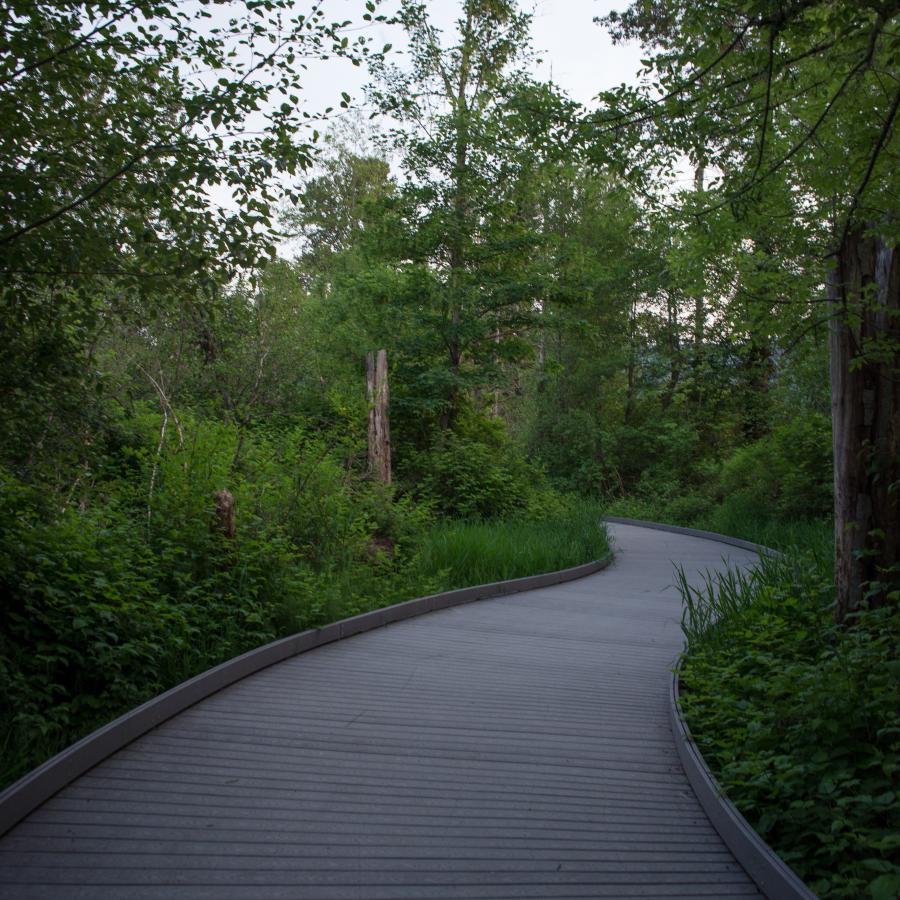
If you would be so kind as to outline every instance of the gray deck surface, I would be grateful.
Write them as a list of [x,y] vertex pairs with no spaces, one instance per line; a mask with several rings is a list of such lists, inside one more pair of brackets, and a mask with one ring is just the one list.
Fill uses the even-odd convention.
[[0,840],[0,898],[163,898],[201,900],[468,898],[707,897],[760,896],[709,823],[680,768],[666,715],[671,663],[680,648],[680,598],[673,585],[673,559],[692,571],[753,562],[752,554],[708,540],[616,524],[617,560],[604,572],[567,584],[465,605],[401,622],[313,650],[251,676],[198,704],[121,750],[48,801]]

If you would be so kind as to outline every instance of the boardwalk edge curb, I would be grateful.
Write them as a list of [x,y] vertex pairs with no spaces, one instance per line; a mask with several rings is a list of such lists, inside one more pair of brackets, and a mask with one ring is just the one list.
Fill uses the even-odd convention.
[[604,521],[611,524],[618,524],[629,525],[656,530],[664,531],[711,540],[772,557],[782,556],[780,552],[748,540],[733,537],[715,532],[636,519],[612,516],[605,516]]
[[280,639],[233,658],[174,687],[117,718],[81,739],[42,764],[0,793],[0,835],[4,834],[69,783],[129,743],[196,703],[258,671],[317,647],[402,620],[478,600],[510,595],[579,579],[603,570],[613,561],[611,555],[568,569],[437,593],[368,612]]
[[[674,668],[669,694],[670,723],[678,755],[688,779],[703,809],[729,849],[769,900],[818,900],[816,896],[796,874],[756,832],[725,794],[712,773],[693,739],[680,707],[679,680],[681,660],[680,656]],[[755,543],[714,532],[619,517],[605,517],[605,521],[612,524],[632,525],[712,540],[768,556],[781,556],[779,552]]]

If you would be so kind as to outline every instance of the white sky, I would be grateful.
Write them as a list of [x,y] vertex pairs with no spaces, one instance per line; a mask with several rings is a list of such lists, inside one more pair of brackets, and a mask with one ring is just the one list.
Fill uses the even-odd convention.
[[[541,78],[554,81],[574,99],[587,106],[598,92],[624,83],[636,83],[642,53],[637,45],[613,45],[605,29],[593,22],[593,18],[627,6],[629,0],[520,0],[521,9],[533,12],[533,47],[543,61],[535,72]],[[341,91],[347,91],[358,101],[362,102],[362,88],[367,79],[366,71],[339,60],[331,60],[311,66],[306,91],[306,99],[312,109],[339,103]],[[446,32],[450,42],[454,24],[459,15],[460,0],[430,0],[427,5],[433,21]],[[377,49],[389,42],[394,48],[390,55],[402,66],[403,37],[399,28],[377,24],[363,32],[372,36]],[[341,0],[328,8],[336,14],[346,8],[348,19],[363,5],[356,0]],[[378,10],[387,15],[396,8],[396,3],[388,0]]]
[[624,83],[635,84],[640,66],[641,51],[637,43],[614,46],[605,28],[592,22],[595,16],[604,15],[616,8],[623,9],[628,4],[606,0],[539,0],[535,5],[533,31],[535,48],[546,57],[544,64],[538,71],[539,75],[549,79],[552,71],[552,78],[574,99],[588,106],[598,92]]

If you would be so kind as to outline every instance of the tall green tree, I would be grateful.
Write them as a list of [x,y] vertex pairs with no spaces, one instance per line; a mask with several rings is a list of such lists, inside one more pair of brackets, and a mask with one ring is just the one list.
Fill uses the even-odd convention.
[[323,276],[335,267],[338,257],[359,249],[365,229],[375,227],[378,203],[394,195],[396,190],[387,159],[373,153],[358,153],[342,143],[339,137],[332,137],[330,153],[318,162],[320,171],[305,180],[292,203],[283,210],[282,225],[288,236],[297,238],[300,244],[299,269],[306,277]]
[[[305,58],[339,55],[358,63],[370,52],[365,38],[348,38],[345,21],[332,21],[323,2],[298,7],[290,0],[251,0],[237,5],[202,1],[188,5],[168,0],[11,0],[0,7],[0,291],[0,338],[11,362],[0,375],[2,459],[24,473],[54,443],[78,435],[71,452],[84,445],[81,427],[100,387],[94,351],[99,333],[116,318],[138,325],[151,321],[157,310],[189,303],[201,325],[224,282],[271,251],[271,213],[281,191],[274,185],[309,165],[314,148],[302,99]],[[224,208],[211,199],[213,189],[233,197],[234,207]]]
[[386,252],[420,284],[418,313],[428,319],[426,327],[441,344],[442,366],[423,374],[440,394],[440,426],[452,427],[468,396],[493,388],[501,361],[520,357],[529,350],[522,336],[534,321],[539,297],[530,256],[536,238],[517,199],[515,187],[534,154],[558,132],[564,100],[531,84],[521,68],[528,51],[529,16],[520,12],[514,0],[465,0],[450,43],[430,21],[426,4],[404,0],[399,18],[409,37],[411,65],[407,70],[378,64],[372,95],[382,110],[399,122],[389,134],[400,150],[407,181],[393,210],[395,226]]
[[619,156],[651,163],[629,167],[635,181],[647,184],[655,167],[669,166],[680,153],[716,172],[699,217],[729,208],[739,220],[781,217],[808,237],[821,289],[804,299],[829,322],[831,341],[831,385],[834,450],[837,616],[842,621],[867,599],[878,604],[895,599],[900,588],[900,395],[897,384],[900,367],[900,221],[897,216],[896,123],[900,102],[896,71],[900,9],[896,2],[766,2],[725,10],[718,3],[668,1],[648,6],[639,2],[607,21],[619,36],[640,38],[656,47],[649,68],[656,78],[649,90],[624,90],[607,96],[609,106],[595,121],[596,133],[619,141]]

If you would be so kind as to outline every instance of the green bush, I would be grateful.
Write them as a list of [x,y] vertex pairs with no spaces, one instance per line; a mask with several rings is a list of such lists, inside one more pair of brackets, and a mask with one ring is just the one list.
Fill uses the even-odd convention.
[[415,464],[421,474],[417,487],[421,497],[445,517],[463,519],[479,518],[483,519],[504,518],[527,508],[531,486],[542,478],[541,473],[532,467],[510,446],[498,447],[449,433],[438,445],[426,454],[420,455]]
[[647,497],[667,499],[681,492],[683,484],[687,483],[697,464],[700,438],[692,425],[668,420],[652,420],[638,425],[621,425],[611,430],[606,442],[611,448],[611,462],[616,472],[619,487],[625,491]]
[[662,505],[655,500],[633,495],[614,497],[605,504],[605,514],[619,517],[639,519],[649,521],[665,521]]
[[827,530],[832,510],[832,480],[829,423],[822,415],[810,414],[775,429],[770,435],[736,450],[720,464],[714,462],[694,463],[694,477],[702,486],[686,481],[676,474],[654,464],[645,468],[638,482],[628,494],[609,500],[607,514],[639,518],[704,529],[752,540],[771,547],[802,545],[811,540],[819,543]]
[[685,526],[691,527],[706,517],[710,515],[713,507],[713,501],[707,495],[699,493],[688,493],[673,498],[666,504],[665,511],[666,521]]
[[812,519],[830,515],[832,500],[832,473],[830,428],[827,418],[817,414],[809,414],[778,427],[769,435],[738,450],[723,463],[716,490],[720,500],[735,495],[743,495],[746,503],[779,519]]
[[542,461],[552,475],[553,482],[565,490],[576,491],[585,496],[598,496],[611,490],[618,482],[606,446],[606,440],[601,424],[590,411],[583,409],[558,410],[548,407],[538,416],[529,439],[529,451]]
[[[203,419],[184,409],[159,446],[159,414],[139,404],[123,427],[118,453],[73,503],[0,470],[0,588],[7,600],[0,614],[0,729],[6,735],[0,777],[8,782],[95,727],[194,674],[277,637],[441,589],[560,568],[594,559],[604,545],[597,509],[588,515],[542,483],[541,474],[515,455],[499,460],[491,445],[462,438],[437,452],[441,477],[430,480],[432,498],[426,505],[357,474],[353,462],[360,450],[351,435],[323,433],[297,423],[242,432],[234,425]],[[487,518],[516,511],[521,518],[514,523],[456,524],[433,532],[433,504],[444,512],[461,511]],[[237,500],[237,535],[229,540],[215,527],[214,492],[227,487]]]
[[156,590],[154,554],[144,545],[127,517],[114,507],[83,513],[69,509],[51,521],[42,520],[28,490],[5,476],[0,484],[0,522],[5,537],[0,552],[0,588],[7,599],[2,609],[0,691],[0,716],[19,752],[34,742],[51,746],[85,725],[102,722],[161,688],[168,654],[189,654],[195,645],[187,606]]
[[886,900],[900,894],[900,800],[895,785],[900,766],[900,611],[896,607],[861,612],[848,628],[833,624],[831,576],[826,556],[806,554],[764,564],[759,576],[710,584],[687,604],[685,625],[690,647],[682,668],[683,707],[694,738],[729,797],[760,833],[823,899],[864,897]]
[[[0,588],[7,599],[0,613],[0,727],[8,736],[2,763],[2,779],[9,780],[82,734],[195,673],[279,636],[435,589],[436,580],[419,568],[414,543],[429,520],[428,512],[348,473],[339,456],[347,450],[299,428],[240,435],[235,426],[200,420],[183,410],[177,430],[171,423],[159,453],[159,416],[139,407],[128,424],[129,438],[120,449],[125,462],[108,469],[129,478],[100,482],[60,511],[58,499],[41,487],[27,486],[7,472],[0,472]],[[237,537],[230,541],[215,528],[213,492],[228,486],[237,503]],[[376,558],[367,550],[375,533],[391,539],[394,552]]]

